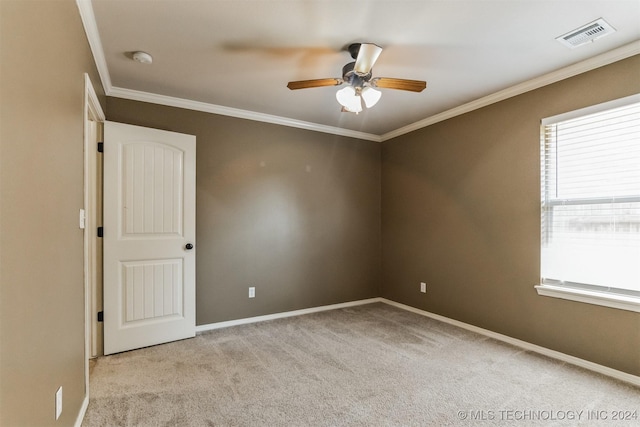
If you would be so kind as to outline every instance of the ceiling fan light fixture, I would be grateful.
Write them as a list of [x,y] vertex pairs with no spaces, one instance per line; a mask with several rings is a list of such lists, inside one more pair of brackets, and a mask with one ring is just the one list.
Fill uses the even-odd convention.
[[426,88],[426,81],[381,77],[373,78],[371,70],[383,49],[372,43],[352,43],[348,48],[349,53],[355,61],[347,63],[342,69],[342,78],[329,78],[288,82],[287,87],[292,90],[317,87],[345,85],[345,87],[336,92],[336,99],[342,107],[341,111],[359,113],[365,108],[372,108],[380,100],[382,93],[374,88],[384,88],[416,92],[420,92]]
[[374,88],[368,87],[364,87],[361,92],[361,96],[367,108],[372,108],[380,100],[382,93]]
[[336,92],[336,98],[339,103],[348,111],[357,113],[362,111],[362,105],[360,96],[356,95],[356,91],[354,87],[350,86],[346,86]]

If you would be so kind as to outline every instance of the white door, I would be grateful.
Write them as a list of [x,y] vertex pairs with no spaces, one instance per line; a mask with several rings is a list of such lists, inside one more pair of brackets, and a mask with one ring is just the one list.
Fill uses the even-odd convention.
[[110,354],[195,336],[195,156],[196,142],[194,136],[111,122],[104,122],[104,353]]

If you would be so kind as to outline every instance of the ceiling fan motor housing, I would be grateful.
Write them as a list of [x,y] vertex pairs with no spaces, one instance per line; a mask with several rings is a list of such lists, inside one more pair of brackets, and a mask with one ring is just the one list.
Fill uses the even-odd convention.
[[361,45],[361,43],[353,43],[349,45],[347,49],[354,60],[357,59]]
[[355,62],[350,62],[344,66],[342,71],[343,77],[343,81],[348,84],[354,87],[358,88],[362,88],[366,82],[370,80],[372,76],[372,71],[364,75],[361,74],[354,71]]

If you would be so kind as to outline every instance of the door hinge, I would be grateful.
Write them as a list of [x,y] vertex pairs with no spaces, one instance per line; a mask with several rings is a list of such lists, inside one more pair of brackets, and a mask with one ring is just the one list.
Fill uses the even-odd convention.
[[98,227],[97,230],[97,236],[99,237],[103,237],[103,227]]
[[97,145],[97,151],[101,153],[105,152],[104,151],[104,143],[102,142],[98,142]]
[[103,311],[101,311],[97,313],[97,321],[99,322],[103,322],[104,318],[103,313]]

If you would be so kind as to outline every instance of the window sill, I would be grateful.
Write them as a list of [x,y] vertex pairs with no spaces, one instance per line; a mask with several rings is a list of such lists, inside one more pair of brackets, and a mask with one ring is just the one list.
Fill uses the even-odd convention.
[[636,312],[640,312],[640,298],[630,296],[618,295],[601,292],[556,286],[544,284],[535,286],[538,295],[546,296],[608,307]]

